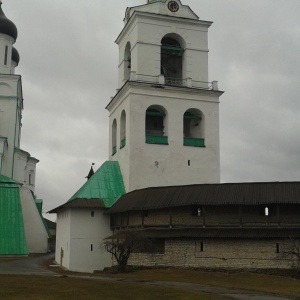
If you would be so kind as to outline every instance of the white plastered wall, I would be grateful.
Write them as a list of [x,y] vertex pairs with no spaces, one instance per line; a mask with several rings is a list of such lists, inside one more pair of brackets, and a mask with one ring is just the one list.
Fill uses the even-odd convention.
[[27,246],[29,253],[47,253],[48,249],[48,235],[41,218],[30,190],[24,187],[19,187],[22,208],[24,227],[26,238]]
[[112,234],[110,227],[109,216],[104,215],[105,209],[69,209],[66,218],[59,218],[57,223],[58,229],[56,255],[56,262],[60,264],[60,257],[61,247],[64,251],[63,266],[72,271],[81,272],[87,272],[91,273],[96,270],[102,270],[106,267],[111,267],[111,255],[103,249],[103,240]]
[[[126,146],[120,150],[117,143],[117,152],[114,156],[110,156],[110,160],[118,160],[121,168],[127,192],[137,189],[153,186],[182,185],[187,184],[216,183],[220,182],[219,123],[219,93],[200,91],[194,91],[190,92],[172,88],[162,90],[151,87],[131,84],[127,92],[124,89],[124,95],[119,96],[125,100],[116,101],[116,106],[111,111],[110,121],[116,118],[119,121],[123,108],[126,112],[127,120]],[[145,144],[145,115],[147,108],[152,105],[161,105],[166,109],[168,122],[166,134],[168,137],[168,145]],[[198,109],[204,114],[205,130],[205,147],[189,147],[183,145],[183,116],[186,111],[192,108]],[[117,141],[121,140],[117,134]]]
[[57,218],[56,223],[57,221],[56,238],[56,244],[55,259],[56,263],[66,268],[67,269],[69,269],[70,263],[70,235],[71,217],[70,209],[62,209],[64,210],[60,210],[57,214]]

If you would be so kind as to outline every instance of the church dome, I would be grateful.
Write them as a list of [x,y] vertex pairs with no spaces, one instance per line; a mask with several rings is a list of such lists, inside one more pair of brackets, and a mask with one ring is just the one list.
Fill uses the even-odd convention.
[[15,40],[17,39],[17,37],[18,33],[17,28],[14,23],[7,18],[4,13],[1,6],[2,6],[2,3],[0,1],[0,33],[5,34],[11,37]]
[[12,61],[16,62],[18,66],[20,60],[20,56],[16,48],[13,47],[12,50]]

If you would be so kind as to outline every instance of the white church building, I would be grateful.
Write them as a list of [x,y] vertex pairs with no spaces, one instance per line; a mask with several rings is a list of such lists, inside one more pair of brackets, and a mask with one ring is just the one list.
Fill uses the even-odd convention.
[[26,255],[30,253],[45,253],[48,249],[48,242],[49,234],[46,226],[43,221],[41,207],[43,201],[35,198],[35,187],[36,165],[39,161],[28,153],[20,148],[21,136],[23,102],[22,79],[20,75],[15,74],[15,69],[18,65],[20,58],[18,51],[13,46],[17,39],[18,33],[17,28],[14,23],[7,18],[2,9],[2,4],[0,0],[0,255]]
[[208,73],[208,30],[212,22],[200,20],[190,7],[182,4],[180,0],[148,0],[146,4],[126,9],[123,28],[116,40],[119,50],[118,72],[119,84],[116,95],[111,99],[106,108],[109,113],[109,161],[105,162],[86,183],[68,202],[48,213],[57,213],[56,262],[69,270],[76,271],[92,272],[112,265],[111,257],[100,248],[103,239],[113,234],[109,217],[106,212],[123,194],[149,187],[169,186],[195,184],[220,183],[219,107],[219,98],[223,92],[219,91],[217,81],[209,82]]

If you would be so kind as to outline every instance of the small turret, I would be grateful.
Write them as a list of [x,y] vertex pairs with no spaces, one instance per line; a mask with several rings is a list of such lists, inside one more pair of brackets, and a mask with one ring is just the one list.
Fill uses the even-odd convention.
[[0,33],[5,34],[13,38],[15,43],[17,38],[18,34],[17,28],[15,24],[6,17],[2,9],[2,1],[0,1]]
[[18,51],[14,47],[13,49],[13,45],[16,41],[18,34],[17,28],[15,24],[10,20],[6,17],[2,9],[2,1],[0,0],[0,74],[14,74],[16,65],[18,65],[20,58]]

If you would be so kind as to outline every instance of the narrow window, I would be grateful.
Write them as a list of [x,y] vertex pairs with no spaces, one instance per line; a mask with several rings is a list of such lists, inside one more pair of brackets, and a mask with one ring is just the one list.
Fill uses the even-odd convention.
[[204,250],[204,243],[202,242],[200,242],[200,252],[203,252]]
[[188,166],[192,165],[191,164],[191,161],[189,159],[188,161]]
[[8,46],[5,46],[5,54],[4,61],[4,65],[7,65],[8,49]]
[[277,254],[281,252],[280,251],[279,243],[276,243],[276,252]]
[[115,118],[112,124],[112,155],[116,154],[117,150],[117,123],[117,122]]
[[91,253],[93,250],[93,244],[91,244]]
[[121,115],[120,128],[120,149],[124,147],[125,147],[126,143],[126,114],[124,110],[123,110]]
[[94,217],[94,211],[91,211],[91,217]]
[[202,207],[194,206],[192,206],[191,210],[191,214],[192,216],[199,217],[203,215],[203,211]]
[[32,174],[29,174],[29,184],[32,185]]
[[267,207],[266,206],[264,212],[265,216],[269,216],[269,208]]

